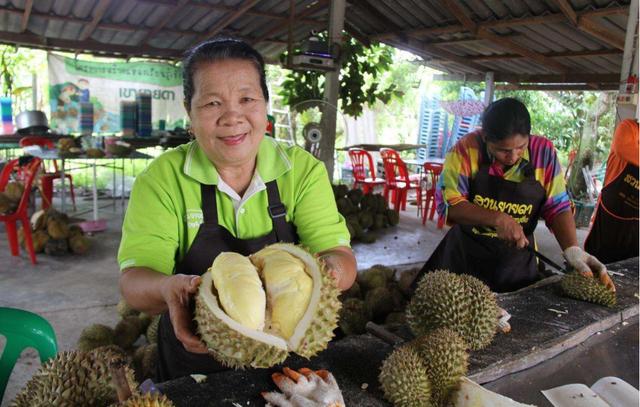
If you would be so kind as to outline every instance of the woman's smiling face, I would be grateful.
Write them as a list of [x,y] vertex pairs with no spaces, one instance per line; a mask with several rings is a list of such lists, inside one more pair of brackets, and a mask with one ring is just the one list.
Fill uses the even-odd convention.
[[267,126],[267,104],[261,88],[259,72],[253,62],[240,59],[229,59],[207,63],[200,63],[196,68],[193,78],[195,92],[191,101],[191,110],[189,114],[191,121],[191,128],[200,146],[216,167],[225,167],[251,165],[255,162],[260,142],[264,136]]

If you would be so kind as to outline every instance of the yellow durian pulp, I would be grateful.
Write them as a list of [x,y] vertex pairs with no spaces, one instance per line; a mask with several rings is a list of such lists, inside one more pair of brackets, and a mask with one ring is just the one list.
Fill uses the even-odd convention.
[[261,280],[256,269],[249,259],[237,253],[229,252],[224,252],[216,257],[211,268],[213,282],[218,294],[220,304],[228,316],[241,324],[251,329],[262,330],[265,324],[266,302],[266,297]]
[[285,251],[271,248],[266,248],[251,256],[253,262],[257,266],[264,281],[267,294],[267,300],[270,310],[269,331],[288,340],[293,334],[295,329],[308,307],[313,287],[313,280],[305,271],[305,264],[299,259]]

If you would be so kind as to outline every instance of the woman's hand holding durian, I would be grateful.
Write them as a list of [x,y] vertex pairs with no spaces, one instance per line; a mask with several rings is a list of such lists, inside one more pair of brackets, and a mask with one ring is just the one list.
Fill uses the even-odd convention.
[[564,250],[563,254],[568,264],[583,275],[590,277],[597,275],[601,283],[606,286],[610,290],[615,292],[615,286],[608,273],[605,265],[600,262],[596,257],[589,254],[579,247],[577,246],[571,246]]
[[193,353],[207,353],[207,347],[195,333],[192,317],[189,308],[189,302],[194,300],[192,295],[196,294],[201,281],[201,277],[181,274],[177,274],[164,279],[161,289],[162,296],[166,303],[176,338],[181,341],[186,350]]

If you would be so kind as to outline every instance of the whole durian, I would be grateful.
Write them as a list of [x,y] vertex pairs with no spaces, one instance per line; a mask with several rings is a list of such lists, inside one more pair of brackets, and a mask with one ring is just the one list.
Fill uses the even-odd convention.
[[372,318],[377,319],[383,318],[394,310],[394,300],[391,291],[386,287],[377,287],[368,291],[365,296],[365,306]]
[[341,299],[354,298],[361,298],[362,294],[360,286],[358,282],[354,281],[352,285],[348,290],[344,291],[340,294]]
[[153,317],[152,318],[152,319],[146,330],[145,336],[146,336],[148,342],[151,343],[157,343],[157,336],[158,328],[160,320],[161,315],[157,315]]
[[94,324],[84,328],[78,340],[77,345],[78,350],[86,352],[102,346],[110,345],[114,344],[114,331],[111,327],[101,324]]
[[384,266],[379,265],[375,265],[370,268],[358,274],[357,279],[358,283],[362,290],[368,291],[380,287],[385,287],[393,275],[393,270]]
[[483,283],[471,276],[462,276],[442,270],[427,273],[420,281],[406,309],[407,322],[415,336],[420,336],[438,327],[448,327],[459,333],[472,350],[482,349],[489,344],[495,334],[497,325],[498,307],[494,295]]
[[132,396],[124,402],[117,404],[117,407],[174,407],[174,405],[165,395],[153,394],[147,393],[143,395],[137,394]]
[[21,200],[24,190],[24,184],[17,182],[7,182],[7,184],[5,187],[4,193],[11,201],[18,202]]
[[83,235],[77,235],[69,237],[68,241],[69,247],[73,253],[78,254],[84,254],[89,250],[90,246],[90,240]]
[[465,375],[467,371],[468,361],[467,346],[463,339],[454,331],[448,328],[438,328],[414,340],[409,344],[416,350],[426,367],[427,375],[431,385],[432,399],[433,404],[438,405],[444,405],[449,397],[451,391],[455,389],[461,377]]
[[335,280],[324,270],[323,265],[303,248],[288,244],[275,244],[266,247],[249,257],[249,262],[242,261],[238,253],[221,253],[203,276],[196,299],[195,317],[198,332],[211,351],[212,356],[225,365],[236,368],[253,367],[270,367],[285,360],[290,351],[308,358],[325,349],[336,328],[340,306]]
[[389,225],[394,226],[398,224],[400,220],[399,213],[392,209],[387,209],[385,213],[386,214]]
[[114,330],[114,340],[115,344],[124,349],[130,348],[142,333],[142,321],[136,316],[129,316],[119,321]]
[[365,305],[364,301],[358,298],[348,298],[343,303],[338,324],[340,328],[345,335],[355,335],[364,334],[366,331],[366,324],[370,319],[370,315]]
[[[99,348],[91,352],[81,352],[77,351],[60,353],[54,358],[45,363],[18,394],[10,406],[15,407],[76,406],[104,406],[109,405],[117,401],[117,394],[113,384],[110,367],[111,363],[122,364],[126,362],[123,355],[106,348]],[[137,387],[132,369],[125,365],[125,376],[131,390]]]
[[137,316],[141,313],[140,312],[131,307],[124,299],[120,299],[116,307],[118,314],[121,318],[125,318],[131,316]]
[[379,378],[380,383],[386,399],[392,403],[395,407],[431,407],[431,386],[426,371],[426,366],[414,348],[410,346],[402,346],[394,350],[384,361],[381,367]]
[[609,307],[613,307],[616,303],[616,294],[603,285],[597,278],[587,277],[576,271],[564,275],[560,283],[560,286],[564,294],[569,297]]
[[157,355],[157,343],[150,344],[141,346],[136,349],[133,355],[133,363],[136,373],[136,378],[141,382],[148,378],[152,378],[155,374],[156,364],[158,356]]

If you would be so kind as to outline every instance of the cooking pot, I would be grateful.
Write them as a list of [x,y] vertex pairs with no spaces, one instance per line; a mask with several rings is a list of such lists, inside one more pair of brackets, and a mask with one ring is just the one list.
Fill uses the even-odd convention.
[[19,134],[33,134],[37,135],[47,133],[49,129],[47,117],[43,111],[23,111],[16,116],[16,127]]

